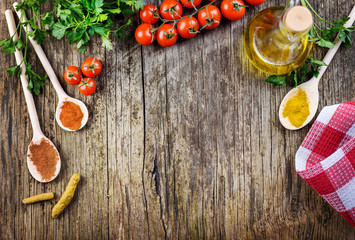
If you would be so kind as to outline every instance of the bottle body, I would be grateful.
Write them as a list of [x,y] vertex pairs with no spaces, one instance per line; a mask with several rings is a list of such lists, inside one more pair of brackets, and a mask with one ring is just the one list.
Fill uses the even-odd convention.
[[270,74],[281,75],[288,73],[302,65],[306,60],[312,48],[312,42],[308,41],[307,32],[309,30],[295,33],[286,28],[282,21],[285,11],[285,7],[270,7],[260,12],[248,23],[244,37],[244,45],[245,51],[250,61],[259,69]]

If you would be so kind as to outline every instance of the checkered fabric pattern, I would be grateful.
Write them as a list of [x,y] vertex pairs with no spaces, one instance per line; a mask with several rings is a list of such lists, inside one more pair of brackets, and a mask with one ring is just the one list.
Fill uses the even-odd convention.
[[298,150],[296,154],[296,172],[312,187],[334,208],[355,228],[355,101],[326,107],[321,112]]

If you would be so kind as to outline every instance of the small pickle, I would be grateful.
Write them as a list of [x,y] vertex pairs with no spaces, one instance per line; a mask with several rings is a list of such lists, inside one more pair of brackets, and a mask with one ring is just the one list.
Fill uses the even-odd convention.
[[71,201],[73,197],[78,183],[80,179],[80,175],[78,174],[74,174],[71,178],[67,186],[65,191],[57,204],[53,207],[52,212],[52,218],[57,218],[58,216]]
[[35,203],[37,202],[49,200],[54,198],[54,193],[52,192],[48,193],[45,193],[37,195],[27,198],[23,199],[22,202],[22,203],[27,204]]

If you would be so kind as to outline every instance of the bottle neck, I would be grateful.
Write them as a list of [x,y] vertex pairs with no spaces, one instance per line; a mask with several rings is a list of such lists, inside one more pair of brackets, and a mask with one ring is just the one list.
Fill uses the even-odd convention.
[[304,37],[308,33],[309,29],[304,31],[298,32],[293,32],[289,29],[286,26],[283,19],[283,16],[282,16],[279,22],[279,28],[283,35],[287,37],[287,39],[291,42],[295,42],[299,40]]
[[301,5],[300,0],[290,0],[281,16],[279,23],[279,29],[291,42],[295,42],[304,37],[309,31],[312,25],[312,15],[310,11],[306,8]]

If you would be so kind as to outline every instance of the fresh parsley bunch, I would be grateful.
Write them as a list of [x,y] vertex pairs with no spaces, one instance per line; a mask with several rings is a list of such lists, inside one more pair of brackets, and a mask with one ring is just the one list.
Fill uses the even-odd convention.
[[[75,44],[80,52],[85,52],[93,36],[97,35],[101,37],[103,47],[112,50],[112,43],[110,39],[111,34],[118,38],[122,38],[126,37],[125,28],[132,22],[128,18],[134,11],[144,6],[142,0],[52,0],[53,10],[46,12],[40,12],[41,6],[49,1],[46,0],[24,0],[17,6],[17,10],[25,10],[31,17],[27,22],[19,23],[16,30],[20,30],[20,37],[15,42],[12,36],[4,40],[0,41],[0,46],[4,53],[14,53],[16,49],[25,51],[24,58],[24,63],[26,67],[26,74],[29,79],[28,89],[37,96],[40,92],[40,87],[44,85],[44,81],[46,77],[42,77],[33,72],[30,64],[26,60],[28,41],[30,35],[38,44],[42,44],[49,35],[59,39],[66,37],[69,44]],[[22,42],[21,35],[22,25],[31,24],[33,31],[27,33],[25,43]],[[15,66],[6,70],[13,76],[20,76],[21,70],[19,66]],[[124,24],[116,28],[115,22],[116,18],[122,18],[126,19]]]
[[[315,44],[321,47],[329,48],[333,48],[335,44],[333,40],[337,34],[342,41],[347,49],[352,45],[351,36],[351,32],[354,32],[355,27],[353,26],[347,28],[343,26],[349,19],[348,17],[342,18],[334,22],[330,22],[320,17],[316,11],[312,7],[307,0],[301,0],[302,5],[309,8],[323,23],[328,25],[330,27],[323,27],[314,22],[311,29],[308,34],[309,40],[315,42]],[[325,66],[325,63],[312,57],[310,57],[305,61],[304,65],[295,70],[291,71],[289,74],[280,76],[276,75],[271,75],[264,81],[274,84],[275,87],[280,85],[284,86],[289,85],[295,87],[313,77],[313,76],[317,77],[319,73],[318,68],[320,66]]]
[[116,29],[114,29],[114,17],[119,14],[123,14],[123,17],[127,17],[132,14],[134,9],[138,9],[144,6],[140,0],[121,0],[115,1],[93,0],[78,0],[74,1],[64,0],[55,0],[56,5],[55,12],[56,19],[51,16],[44,18],[44,23],[49,24],[52,30],[51,34],[58,39],[68,36],[67,40],[69,44],[76,44],[80,52],[85,52],[92,36],[98,34],[101,38],[102,42],[102,46],[108,49],[112,49],[112,44],[109,38],[110,33],[112,33],[118,38],[126,37],[125,28],[132,22],[129,18],[124,25],[122,25]]

